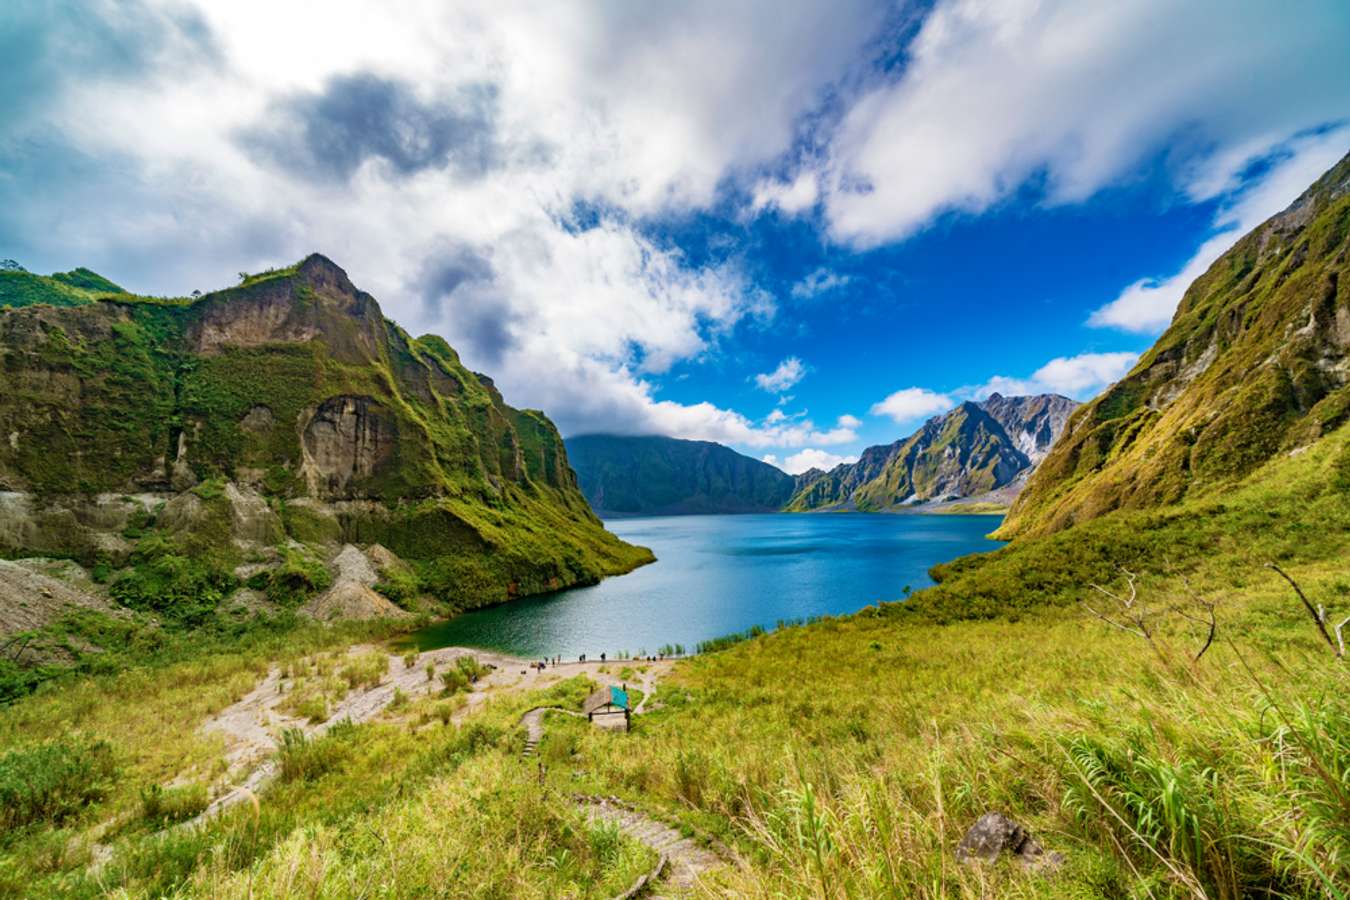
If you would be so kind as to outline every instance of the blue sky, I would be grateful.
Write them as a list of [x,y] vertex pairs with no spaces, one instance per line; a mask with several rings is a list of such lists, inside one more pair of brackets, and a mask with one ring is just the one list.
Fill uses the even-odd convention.
[[411,331],[441,333],[517,405],[544,408],[567,435],[596,430],[715,439],[794,471],[851,458],[867,445],[892,441],[963,398],[1051,390],[1086,399],[1120,376],[1165,326],[1185,286],[1243,232],[1283,207],[1350,148],[1350,7],[1342,2],[934,2],[582,4],[338,0],[322,5],[174,0],[12,0],[0,10],[0,88],[10,103],[0,128],[0,254],[42,272],[87,265],[142,293],[185,294],[320,250],[334,259]]

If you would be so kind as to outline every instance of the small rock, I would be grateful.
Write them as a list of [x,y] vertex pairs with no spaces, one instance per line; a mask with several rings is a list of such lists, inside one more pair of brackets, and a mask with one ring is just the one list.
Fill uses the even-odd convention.
[[1055,871],[1064,863],[1064,856],[1056,852],[1047,853],[1026,828],[1000,813],[988,811],[968,831],[956,849],[957,861],[967,864],[994,863],[1003,852],[1011,854],[1028,870]]

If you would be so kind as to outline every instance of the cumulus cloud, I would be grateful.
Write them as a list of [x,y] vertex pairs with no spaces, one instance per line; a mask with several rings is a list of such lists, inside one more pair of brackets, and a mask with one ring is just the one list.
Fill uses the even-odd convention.
[[[1088,321],[1090,325],[1143,333],[1156,333],[1166,328],[1187,288],[1242,236],[1287,206],[1344,154],[1350,138],[1350,129],[1338,128],[1296,139],[1281,147],[1270,171],[1255,185],[1239,191],[1222,205],[1213,223],[1214,236],[1205,241],[1181,269],[1169,277],[1140,279],[1124,289],[1116,299],[1093,312]],[[1202,189],[1207,192],[1213,188],[1205,184]]]
[[759,388],[769,393],[781,393],[789,389],[803,378],[806,372],[806,367],[798,357],[787,357],[772,371],[768,373],[759,373],[754,376],[754,381]]
[[855,455],[839,455],[815,448],[806,448],[785,458],[780,465],[775,458],[765,457],[765,461],[777,466],[789,474],[797,475],[814,468],[827,471],[842,463],[855,463],[859,458]]
[[954,406],[956,402],[950,396],[919,387],[909,387],[895,392],[873,405],[870,411],[872,415],[884,415],[901,424],[945,412]]
[[827,293],[847,285],[851,280],[850,276],[840,274],[822,267],[810,272],[806,277],[792,285],[790,293],[793,298],[803,300],[810,299],[822,294]]
[[1111,4],[1026,0],[996,3],[944,0],[929,14],[908,49],[910,58],[889,80],[867,91],[849,109],[831,146],[822,201],[831,232],[837,239],[864,246],[902,238],[947,212],[981,213],[1034,180],[1050,204],[1082,201],[1168,148],[1176,178],[1192,198],[1220,189],[1251,159],[1299,131],[1344,117],[1350,106],[1350,79],[1345,78],[1345,47],[1350,44],[1350,20],[1335,2],[1315,3],[1295,15],[1275,4],[1178,4],[1162,0]]
[[1054,393],[1080,400],[1087,400],[1126,375],[1140,356],[1134,352],[1106,352],[1054,358],[1025,377],[995,375],[982,384],[962,386],[946,394],[921,387],[911,387],[897,391],[871,407],[872,415],[886,415],[902,425],[946,412],[964,400],[983,400],[995,392],[1009,397]]
[[1070,357],[1060,357],[1051,360],[1026,377],[995,375],[983,385],[961,388],[956,393],[963,398],[981,400],[996,392],[1008,396],[1032,395],[1046,393],[1055,393],[1081,400],[1089,399],[1127,374],[1140,355],[1133,352],[1109,352],[1105,353],[1085,353]]
[[[875,53],[888,53],[892,10],[871,0],[792,4],[540,4],[503,0],[378,4],[356,0],[325,5],[322,17],[304,4],[191,0],[19,0],[0,5],[0,88],[11,102],[0,125],[0,242],[34,271],[88,265],[141,292],[177,294],[229,284],[237,272],[288,262],[318,249],[336,260],[410,331],[443,333],[471,366],[489,370],[511,402],[544,409],[565,429],[652,431],[766,448],[838,447],[856,434],[853,424],[753,420],[735,410],[662,398],[659,377],[677,363],[710,358],[741,328],[774,315],[774,301],[732,256],[694,262],[644,229],[661,217],[707,210],[731,196],[762,213],[823,217],[835,238],[867,244],[902,236],[947,209],[981,210],[1043,173],[1051,203],[1087,195],[1192,122],[1177,176],[1196,199],[1232,190],[1230,175],[1273,144],[1347,106],[1338,32],[1259,5],[1220,15],[1189,5],[1161,16],[1150,2],[1106,7],[938,2],[902,63],[876,82]],[[837,290],[829,272],[804,279],[802,292]],[[1166,67],[1136,64],[1154,53],[1174,62]]]

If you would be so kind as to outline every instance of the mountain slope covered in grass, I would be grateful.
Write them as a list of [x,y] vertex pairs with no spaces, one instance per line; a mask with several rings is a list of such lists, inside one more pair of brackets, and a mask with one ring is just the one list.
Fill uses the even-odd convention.
[[712,442],[683,440],[658,436],[626,436],[594,434],[571,437],[566,442],[569,460],[576,471],[579,487],[596,511],[605,514],[636,514],[737,513],[778,511],[787,501],[795,488],[795,479],[775,467]]
[[1168,329],[1125,378],[1074,414],[1066,432],[1018,498],[998,536],[1051,532],[1117,508],[1143,508],[1175,502],[1194,490],[1237,480],[1277,454],[1297,453],[1350,418],[1350,159],[1348,155],[1287,208],[1244,237],[1188,289]]
[[[87,566],[119,605],[184,625],[200,626],[226,608],[291,610],[331,587],[316,615],[367,615],[426,609],[453,610],[598,580],[651,560],[650,552],[623,543],[604,529],[578,490],[560,435],[542,412],[509,407],[488,377],[468,371],[440,337],[413,338],[394,323],[328,259],[315,254],[297,265],[245,278],[239,286],[194,299],[153,299],[114,291],[69,306],[40,303],[0,307],[0,360],[6,383],[0,408],[0,552],[11,557],[66,557]],[[93,273],[79,271],[39,281],[81,292],[107,286]],[[337,561],[343,545],[359,545],[359,549]]]
[[100,297],[126,293],[120,286],[86,268],[78,268],[69,272],[43,276],[30,273],[20,268],[0,268],[0,307],[20,307],[41,304],[57,306],[75,306],[94,302]]

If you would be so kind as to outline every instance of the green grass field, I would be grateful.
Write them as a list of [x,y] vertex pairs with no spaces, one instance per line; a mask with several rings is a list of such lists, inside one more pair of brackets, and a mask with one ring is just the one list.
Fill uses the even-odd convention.
[[[156,796],[151,786],[203,784],[221,770],[220,745],[196,732],[197,723],[247,693],[269,666],[380,636],[368,629],[299,627],[285,639],[55,683],[0,711],[0,795],[14,812],[0,839],[0,890],[12,895],[241,896],[613,896],[651,863],[650,852],[603,826],[589,825],[568,801],[575,793],[612,794],[727,843],[745,863],[722,873],[710,891],[745,896],[1343,897],[1350,878],[1350,675],[1269,560],[1290,572],[1335,625],[1350,612],[1350,431],[1345,428],[1296,457],[1280,457],[1238,487],[1160,511],[1119,513],[939,569],[941,584],[908,601],[755,637],[678,664],[630,735],[605,733],[553,716],[536,760],[520,758],[519,713],[541,701],[576,707],[589,685],[567,681],[549,697],[503,696],[457,724],[441,725],[435,699],[412,701],[372,723],[345,728],[283,752],[291,776],[198,831],[155,837],[165,818],[188,815],[201,795]],[[1057,875],[1028,874],[1011,862],[974,870],[956,863],[953,851],[963,832],[988,809],[1010,814],[1067,861]],[[1137,574],[1137,604],[1128,611],[1091,585],[1128,596],[1123,568]],[[94,841],[113,847],[112,861],[91,870]],[[1148,638],[1095,617],[1084,602],[1119,625],[1143,622]]]

